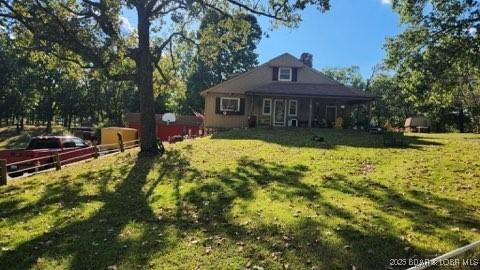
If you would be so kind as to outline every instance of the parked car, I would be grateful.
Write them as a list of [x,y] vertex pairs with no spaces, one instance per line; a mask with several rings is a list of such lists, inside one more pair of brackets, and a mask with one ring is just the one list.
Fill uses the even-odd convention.
[[81,139],[93,142],[98,142],[98,137],[99,137],[97,133],[97,128],[93,127],[81,126],[83,127],[75,127],[71,129],[72,134],[77,137],[81,138]]
[[[0,159],[4,159],[7,160],[7,171],[10,177],[14,177],[19,176],[27,172],[31,173],[37,170],[43,170],[54,167],[53,160],[54,162],[54,154],[59,152],[59,157],[62,165],[90,158],[95,153],[95,149],[80,138],[71,136],[41,136],[32,138],[26,148],[22,149],[0,150]],[[32,168],[33,166],[46,165],[38,168]]]

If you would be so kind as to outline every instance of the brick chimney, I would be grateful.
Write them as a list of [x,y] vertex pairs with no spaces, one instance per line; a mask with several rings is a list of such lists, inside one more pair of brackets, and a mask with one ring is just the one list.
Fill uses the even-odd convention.
[[304,52],[304,53],[301,54],[300,61],[301,61],[306,65],[310,67],[313,67],[313,55],[309,53]]

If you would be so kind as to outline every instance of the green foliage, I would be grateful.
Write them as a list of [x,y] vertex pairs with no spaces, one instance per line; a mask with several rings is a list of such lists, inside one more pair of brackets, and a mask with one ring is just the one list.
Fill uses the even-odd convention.
[[387,55],[386,63],[397,72],[399,86],[402,92],[416,109],[427,114],[436,121],[440,129],[444,128],[445,116],[449,114],[467,109],[476,123],[475,125],[480,126],[478,113],[471,101],[478,95],[478,82],[480,66],[480,38],[478,32],[480,25],[480,19],[478,15],[480,4],[478,0],[442,0],[422,1],[396,0],[393,7],[399,14],[406,30],[396,37],[388,39],[386,45]]
[[[26,41],[23,50],[33,50],[45,52],[60,59],[73,62],[84,68],[101,70],[106,77],[113,80],[134,82],[139,92],[139,109],[142,116],[141,126],[142,130],[140,141],[142,150],[151,154],[158,153],[155,126],[155,106],[154,83],[154,70],[158,70],[166,86],[171,79],[166,77],[168,71],[163,69],[161,59],[175,56],[174,50],[186,43],[200,47],[193,34],[207,14],[216,12],[226,19],[221,21],[222,29],[239,30],[241,34],[245,29],[246,23],[236,23],[228,18],[238,17],[255,18],[245,14],[263,16],[272,20],[274,26],[281,25],[291,27],[298,26],[301,20],[300,11],[311,6],[323,12],[329,9],[329,0],[261,1],[233,1],[229,0],[209,1],[180,1],[176,0],[124,1],[107,0],[103,1],[25,0],[10,1],[0,0],[0,26],[8,31],[14,31]],[[121,12],[126,9],[136,10],[138,24],[134,33],[124,33],[121,28]],[[174,110],[179,110],[172,102],[181,98],[182,87],[177,83],[173,88],[177,92],[161,96],[157,101]],[[222,42],[234,40],[237,33],[231,31],[215,37]],[[217,30],[206,27],[204,32],[205,36],[211,36]],[[233,47],[237,50],[242,49],[238,39]],[[225,47],[221,46],[215,53],[221,52]]]
[[[172,112],[179,113],[182,108],[182,103],[184,102],[186,93],[186,86],[184,74],[183,75],[181,69],[186,67],[173,68],[178,64],[174,58],[162,58],[158,64],[163,71],[162,75],[157,69],[154,73],[154,85],[155,107],[155,111],[158,113]],[[180,48],[176,53],[180,54],[184,53]]]
[[230,76],[250,70],[258,64],[257,58],[258,56],[255,52],[256,46],[261,38],[262,32],[255,17],[251,15],[240,14],[233,17],[226,17],[216,12],[209,12],[202,21],[198,33],[200,44],[199,50],[195,56],[191,72],[187,79],[187,98],[185,111],[190,111],[190,107],[198,111],[203,110],[203,99],[200,95],[200,92],[221,82],[227,80]]
[[346,68],[339,67],[327,68],[322,70],[323,73],[329,77],[342,83],[346,85],[351,86],[358,89],[365,89],[366,83],[360,72],[360,68],[357,66],[344,67]]
[[374,104],[372,112],[378,123],[381,126],[388,123],[394,127],[403,127],[406,118],[416,114],[413,106],[413,102],[408,99],[402,92],[395,77],[383,74],[380,74],[372,79],[370,83],[369,92],[374,94],[380,98]]

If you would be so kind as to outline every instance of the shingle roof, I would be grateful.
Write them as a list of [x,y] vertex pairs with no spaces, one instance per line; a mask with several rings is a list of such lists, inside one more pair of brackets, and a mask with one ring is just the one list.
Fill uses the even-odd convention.
[[359,98],[364,99],[374,99],[375,96],[360,90],[340,84],[317,84],[289,82],[274,82],[256,88],[252,90],[246,92],[246,94],[263,94],[284,95],[307,96],[316,96],[339,97]]
[[295,67],[300,68],[304,66],[304,63],[297,58],[292,55],[288,53],[285,53],[281,55],[270,60],[266,63],[270,66],[279,67]]

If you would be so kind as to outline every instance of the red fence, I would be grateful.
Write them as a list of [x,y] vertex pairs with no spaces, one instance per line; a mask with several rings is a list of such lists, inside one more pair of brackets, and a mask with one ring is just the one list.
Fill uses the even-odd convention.
[[[203,130],[198,126],[193,126],[177,125],[173,124],[169,125],[163,124],[157,124],[156,131],[157,137],[162,141],[169,141],[170,138],[174,136],[185,135],[193,136],[193,137],[202,135],[203,134]],[[136,129],[140,131],[140,126],[137,124],[129,124],[128,127]]]
[[[126,149],[134,148],[139,146],[139,140],[125,141],[125,143],[119,134],[119,142],[114,144],[97,145],[61,152],[55,152],[50,155],[48,155],[32,159],[24,160],[7,164],[6,160],[0,160],[0,185],[6,185],[8,176],[19,176],[28,173],[32,174],[52,168],[56,168],[56,170],[60,170],[64,165],[90,159],[97,158],[101,156],[117,152],[122,152]],[[8,171],[8,168],[13,166],[22,166],[20,170]],[[110,146],[117,146],[118,148],[112,150]]]
[[[169,141],[169,138],[176,136],[180,136],[189,135],[190,137],[194,137],[199,136],[203,134],[202,125],[203,121],[201,118],[191,115],[177,115],[174,123],[167,124],[166,122],[162,121],[162,115],[157,113],[155,117],[156,121],[156,130],[157,136],[160,140],[165,141]],[[126,113],[125,116],[127,127],[136,129],[141,133],[140,122],[140,113]]]

